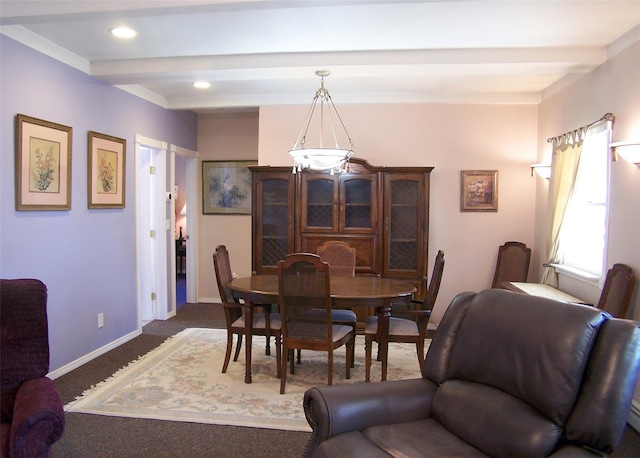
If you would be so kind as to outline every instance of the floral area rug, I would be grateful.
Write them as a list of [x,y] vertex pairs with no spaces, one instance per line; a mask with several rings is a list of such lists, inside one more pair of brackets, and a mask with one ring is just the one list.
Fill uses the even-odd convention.
[[[170,338],[158,347],[87,391],[82,396],[65,406],[65,411],[116,416],[303,431],[310,431],[302,406],[303,395],[306,389],[327,383],[327,353],[307,350],[302,351],[302,364],[296,364],[295,374],[287,374],[285,395],[279,395],[280,380],[276,376],[275,344],[272,337],[271,356],[265,356],[265,337],[253,337],[252,384],[244,384],[244,346],[237,362],[230,361],[227,373],[221,373],[226,344],[226,330],[189,328]],[[415,345],[390,343],[389,348],[388,380],[418,378],[420,374]],[[351,379],[345,379],[345,351],[343,346],[334,353],[333,384],[364,382],[364,338],[357,335],[355,365],[351,372]],[[371,373],[373,383],[380,383],[380,363],[375,360],[375,346]]]

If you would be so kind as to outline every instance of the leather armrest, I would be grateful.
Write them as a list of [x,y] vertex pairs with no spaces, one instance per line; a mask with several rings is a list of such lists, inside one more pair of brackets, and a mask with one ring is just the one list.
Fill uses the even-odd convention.
[[49,447],[62,436],[65,424],[64,411],[59,393],[52,381],[48,378],[43,377],[26,381],[19,388],[15,398],[9,443],[10,456],[47,456]]
[[431,402],[437,388],[436,384],[426,379],[404,380],[315,387],[305,391],[303,403],[307,419],[314,432],[307,448],[307,454],[311,455],[319,443],[332,436],[351,431],[356,431],[380,424],[392,424],[413,421],[428,418]]

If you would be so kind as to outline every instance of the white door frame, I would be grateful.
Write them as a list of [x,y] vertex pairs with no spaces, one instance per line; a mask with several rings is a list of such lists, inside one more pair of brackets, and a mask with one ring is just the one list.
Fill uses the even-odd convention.
[[[168,207],[167,203],[172,204],[173,199],[167,200],[167,143],[137,135],[135,139],[135,168],[136,234],[136,261],[138,312],[138,321],[140,330],[144,319],[167,319],[170,305],[169,289],[167,279],[169,274],[168,267],[169,246],[168,233],[169,223],[167,219]],[[150,159],[146,165],[141,163],[148,151]],[[154,167],[156,172],[150,173],[150,167]],[[173,299],[173,308],[175,311],[175,293]],[[155,232],[155,237],[151,237],[151,231]],[[169,241],[173,244],[173,235]],[[151,299],[153,292],[155,299]]]
[[[186,245],[187,252],[186,257],[187,284],[186,285],[186,299],[188,303],[193,303],[197,302],[197,293],[198,277],[197,275],[198,255],[196,247],[198,238],[197,210],[199,207],[197,190],[198,168],[198,153],[172,144],[170,150],[171,174],[170,172],[171,189],[175,189],[175,156],[178,155],[186,158],[186,189],[183,191],[186,193],[187,217],[187,232],[184,236],[188,242]],[[173,284],[172,293],[174,300],[174,312],[175,310],[175,289],[176,267],[175,244],[173,244],[172,253],[172,272]],[[171,227],[175,227],[175,211],[171,210]]]

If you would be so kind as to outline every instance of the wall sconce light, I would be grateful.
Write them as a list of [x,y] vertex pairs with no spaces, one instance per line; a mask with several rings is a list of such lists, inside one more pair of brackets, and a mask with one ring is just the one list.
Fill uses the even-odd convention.
[[532,164],[530,165],[531,169],[531,176],[533,176],[534,172],[534,171],[540,176],[548,180],[550,178],[551,172],[551,165],[549,164]]
[[611,147],[614,155],[614,160],[617,160],[618,155],[622,156],[626,160],[640,166],[640,141],[623,141],[619,142],[611,143]]

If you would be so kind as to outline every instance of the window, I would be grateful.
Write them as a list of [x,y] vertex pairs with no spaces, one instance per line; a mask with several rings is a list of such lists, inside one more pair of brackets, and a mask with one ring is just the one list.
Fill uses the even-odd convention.
[[604,122],[589,129],[585,136],[578,166],[574,190],[567,207],[560,234],[559,248],[562,265],[584,277],[601,278],[604,266],[606,245],[608,205],[608,186],[610,155],[610,140],[611,136],[610,123]]

